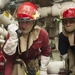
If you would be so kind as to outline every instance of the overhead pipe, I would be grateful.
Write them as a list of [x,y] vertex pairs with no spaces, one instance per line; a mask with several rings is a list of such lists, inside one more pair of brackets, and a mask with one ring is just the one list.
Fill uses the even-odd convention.
[[0,0],[0,9],[3,9],[8,2],[10,0]]
[[75,0],[71,0],[74,2],[75,2]]
[[17,20],[16,22],[15,19],[8,11],[4,11],[1,15],[0,13],[0,24],[2,24],[6,26],[12,23],[18,24]]
[[[61,15],[66,8],[72,5],[75,5],[75,3],[73,2],[65,2],[61,3],[56,3],[51,7],[39,7],[38,10],[40,12],[41,18],[43,17],[47,17],[49,14],[53,16],[59,16],[61,19],[62,16]],[[62,23],[59,23],[59,33],[62,32]]]
[[62,3],[56,3],[52,6],[46,7],[39,7],[38,10],[40,13],[41,17],[45,17],[49,15],[50,14],[53,16],[60,16],[60,13],[61,9],[65,9],[63,8],[68,7],[72,4],[75,4],[74,2],[64,2]]

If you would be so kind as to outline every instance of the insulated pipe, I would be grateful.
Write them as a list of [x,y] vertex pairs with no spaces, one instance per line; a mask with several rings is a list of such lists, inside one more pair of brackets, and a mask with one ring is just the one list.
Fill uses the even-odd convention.
[[[65,2],[63,3],[56,3],[51,7],[42,7],[38,8],[39,14],[40,12],[41,17],[45,17],[49,15],[47,14],[51,14],[53,16],[59,16],[61,18],[63,17],[61,16],[63,12],[66,8],[72,6],[70,5],[75,5],[75,3],[73,2]],[[59,28],[59,33],[62,32],[62,23],[60,23]]]
[[5,28],[0,27],[0,35],[3,35],[5,38],[7,36],[8,32]]
[[14,23],[18,24],[17,20],[16,22],[13,16],[7,11],[6,11],[1,14],[0,15],[0,24],[2,24],[6,26],[12,23]]
[[63,2],[65,3],[60,3],[62,4],[58,3],[54,4],[52,7],[52,16],[60,16],[61,10],[65,10],[67,7],[71,7],[70,6],[75,4],[74,2]]
[[38,10],[41,16],[41,17],[45,17],[49,15],[47,14],[51,14],[53,16],[60,16],[60,12],[61,10],[66,8],[67,7],[68,7],[73,4],[74,6],[75,3],[73,2],[66,2],[62,3],[56,3],[51,7],[39,7]]
[[[74,4],[74,2],[65,2],[60,4],[60,3],[56,3],[52,7],[51,6],[50,7],[39,7],[38,10],[41,16],[41,17],[45,17],[48,16],[48,14],[51,14],[52,16],[59,16],[60,15],[60,11],[62,8],[65,8],[65,6],[69,6],[70,4]],[[11,23],[17,23],[18,24],[14,19],[12,16],[8,11],[6,11],[1,14],[0,14],[0,24],[7,25]],[[8,2],[8,1],[6,0]],[[1,0],[2,1],[2,0]],[[2,2],[1,3],[2,3]]]
[[45,17],[49,15],[47,14],[51,14],[51,10],[52,12],[51,7],[39,7],[38,10],[39,14],[40,12],[41,17]]
[[0,0],[0,7],[1,9],[5,7],[5,6],[8,2],[10,0]]

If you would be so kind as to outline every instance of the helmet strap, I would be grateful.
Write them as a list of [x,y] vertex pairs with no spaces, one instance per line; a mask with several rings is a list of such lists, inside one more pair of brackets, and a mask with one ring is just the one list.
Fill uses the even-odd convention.
[[29,40],[30,34],[34,29],[35,25],[36,27],[37,21],[38,20],[36,20],[33,25],[32,29],[31,30],[28,34],[27,42],[26,51],[26,57],[28,57],[28,52]]

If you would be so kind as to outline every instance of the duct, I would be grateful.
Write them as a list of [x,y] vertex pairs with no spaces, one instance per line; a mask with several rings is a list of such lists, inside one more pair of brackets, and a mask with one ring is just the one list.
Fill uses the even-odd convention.
[[5,7],[5,6],[8,2],[10,0],[0,0],[0,7],[1,9]]
[[51,14],[53,16],[59,16],[62,9],[66,9],[64,8],[71,6],[69,5],[74,5],[75,3],[73,2],[64,2],[62,3],[56,3],[51,7],[39,7],[38,10],[40,13],[41,17],[45,17],[49,15],[47,14]]

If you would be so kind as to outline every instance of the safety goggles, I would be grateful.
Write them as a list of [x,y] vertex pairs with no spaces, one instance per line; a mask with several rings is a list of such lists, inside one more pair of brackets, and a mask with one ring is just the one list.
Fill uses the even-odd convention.
[[31,21],[30,18],[20,18],[17,20],[19,24],[24,24],[24,23],[28,24],[31,23],[32,19]]
[[30,20],[29,16],[28,18],[21,18],[17,19],[18,22],[29,21],[30,21]]
[[71,18],[69,19],[62,19],[62,24],[65,25],[69,23],[71,23],[69,24],[75,23],[75,18]]

